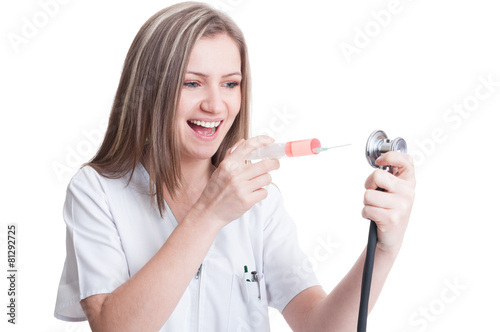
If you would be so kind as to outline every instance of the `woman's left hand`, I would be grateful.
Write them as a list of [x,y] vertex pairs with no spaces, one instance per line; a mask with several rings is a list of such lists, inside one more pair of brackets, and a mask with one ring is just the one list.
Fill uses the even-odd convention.
[[[394,175],[390,173],[380,169],[375,170],[367,179],[365,183],[364,207],[362,211],[362,216],[367,219],[375,221],[378,227],[378,240],[377,247],[382,250],[395,253],[399,252],[408,223],[414,199],[416,182],[413,161],[409,155],[391,151],[384,154],[377,159],[376,163],[381,166],[393,166]],[[384,191],[376,190],[381,187]]]

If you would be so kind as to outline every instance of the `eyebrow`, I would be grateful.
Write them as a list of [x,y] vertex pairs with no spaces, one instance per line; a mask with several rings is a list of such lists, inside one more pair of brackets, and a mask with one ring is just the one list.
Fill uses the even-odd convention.
[[[185,72],[188,74],[192,74],[203,77],[208,77],[208,75],[200,72],[189,71]],[[224,78],[229,77],[235,75],[241,76],[243,75],[239,72],[234,72],[232,73],[226,74],[222,76]]]

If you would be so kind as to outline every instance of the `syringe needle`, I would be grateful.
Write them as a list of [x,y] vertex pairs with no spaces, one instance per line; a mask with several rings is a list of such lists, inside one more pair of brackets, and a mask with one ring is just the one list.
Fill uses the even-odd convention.
[[322,147],[314,148],[314,152],[317,153],[331,149],[347,146],[352,144],[343,144],[345,145],[341,145],[329,147]]
[[343,144],[345,145],[340,145],[331,147],[323,148],[326,150],[336,148],[347,146],[348,146],[352,144]]

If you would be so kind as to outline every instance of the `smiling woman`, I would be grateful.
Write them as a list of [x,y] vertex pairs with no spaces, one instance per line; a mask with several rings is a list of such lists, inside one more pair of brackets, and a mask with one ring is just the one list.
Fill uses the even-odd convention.
[[[228,17],[204,4],[190,2],[174,5],[158,12],[145,23],[134,40],[127,55],[103,143],[94,158],[77,172],[69,184],[63,214],[67,227],[67,255],[59,287],[55,312],[57,318],[71,321],[88,320],[93,332],[134,331],[269,331],[268,305],[279,310],[294,331],[352,331],[356,322],[364,253],[349,273],[328,296],[319,285],[308,259],[299,247],[295,224],[285,210],[280,192],[272,185],[270,172],[279,168],[279,160],[268,159],[253,163],[245,162],[252,152],[274,141],[268,136],[247,137],[249,128],[249,79],[247,49],[241,32]],[[380,230],[370,300],[373,305],[400,247],[413,201],[414,174],[410,159],[388,152],[377,160],[378,165],[398,167],[400,179],[384,172],[373,173],[366,181],[364,217],[377,221]]]

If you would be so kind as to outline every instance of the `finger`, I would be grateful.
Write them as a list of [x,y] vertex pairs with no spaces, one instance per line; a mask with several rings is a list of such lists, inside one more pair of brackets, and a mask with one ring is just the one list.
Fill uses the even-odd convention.
[[414,177],[414,166],[412,157],[408,154],[394,151],[390,151],[383,154],[376,160],[376,164],[380,166],[393,166],[395,169],[395,175],[405,180],[412,180]]
[[267,190],[263,188],[258,188],[260,189],[257,189],[251,193],[250,192],[249,196],[252,201],[252,206],[266,198],[268,196],[268,192]]
[[399,208],[401,205],[400,200],[397,195],[392,193],[384,192],[376,190],[367,190],[365,193],[363,202],[365,206],[370,206],[382,208],[387,209],[392,209]]
[[250,164],[242,171],[241,176],[244,178],[248,179],[252,179],[265,173],[267,173],[271,171],[279,169],[280,166],[280,162],[276,159],[265,159],[267,160],[262,160],[254,164]]
[[252,179],[247,182],[247,189],[251,192],[253,192],[257,190],[266,186],[270,185],[272,181],[272,177],[269,173],[265,173],[263,174],[258,176]]
[[375,189],[379,188],[383,189],[388,192],[392,192],[392,193],[396,192],[396,188],[402,180],[388,172],[380,169],[377,169],[371,173],[368,177],[365,182],[365,189]]
[[240,160],[244,160],[251,152],[263,146],[273,143],[274,139],[272,137],[264,135],[258,135],[260,136],[253,137],[246,140],[239,145],[232,151],[231,156]]
[[232,154],[232,153],[238,146],[242,144],[244,140],[246,139],[242,138],[234,144],[230,149],[226,150],[225,157],[225,159],[228,155]]
[[383,232],[386,230],[386,225],[383,221],[388,219],[390,215],[390,210],[377,207],[369,206],[365,206],[362,211],[362,217],[369,220],[376,222],[378,229]]

